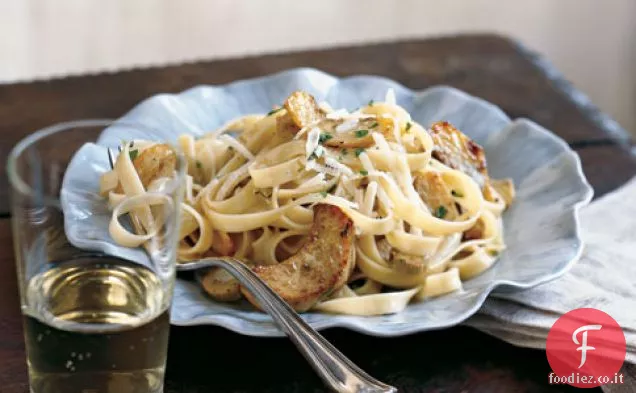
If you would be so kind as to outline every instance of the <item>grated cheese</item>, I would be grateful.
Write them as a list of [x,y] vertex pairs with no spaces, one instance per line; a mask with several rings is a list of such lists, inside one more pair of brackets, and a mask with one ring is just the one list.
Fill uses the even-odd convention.
[[345,109],[340,109],[335,111],[334,111],[327,114],[326,117],[328,119],[332,119],[334,120],[342,118],[347,116],[350,113]]
[[328,166],[338,170],[340,172],[338,173],[343,173],[348,176],[353,175],[353,171],[347,166],[343,164],[337,160],[331,157],[326,157],[325,160],[325,164]]
[[347,120],[335,127],[335,131],[339,133],[349,131],[353,129],[358,125],[359,121],[360,120],[353,118],[355,119],[351,119]]
[[395,93],[393,88],[389,88],[386,93],[385,98],[385,103],[393,105],[397,104],[396,103],[396,98]]
[[306,157],[309,158],[314,151],[315,151],[319,144],[320,136],[320,129],[314,127],[310,130],[308,134],[307,139],[305,146]]

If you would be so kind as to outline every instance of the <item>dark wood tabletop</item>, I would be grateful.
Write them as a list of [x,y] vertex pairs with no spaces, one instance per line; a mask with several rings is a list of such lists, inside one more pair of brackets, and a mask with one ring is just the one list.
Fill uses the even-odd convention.
[[[117,118],[148,96],[163,92],[177,92],[199,84],[219,84],[302,66],[314,67],[336,75],[371,74],[383,75],[414,89],[443,84],[454,86],[499,105],[509,116],[530,118],[561,136],[580,154],[585,172],[595,189],[597,197],[614,189],[636,174],[636,159],[631,153],[631,137],[570,85],[550,64],[515,41],[495,35],[474,35],[410,41],[216,61],[0,86],[0,166],[4,172],[7,153],[19,139],[40,128],[57,122],[81,118]],[[377,338],[339,329],[325,330],[325,336],[355,362],[374,376],[399,388],[401,392],[570,392],[575,388],[548,385],[549,366],[543,351],[517,348],[469,328],[455,328],[395,338]],[[327,391],[288,340],[282,338],[270,339],[244,337],[216,327],[173,327],[171,333],[166,388],[166,393],[253,392],[291,393],[315,393]],[[28,393],[25,357],[11,237],[7,179],[0,179],[0,325],[0,393]]]

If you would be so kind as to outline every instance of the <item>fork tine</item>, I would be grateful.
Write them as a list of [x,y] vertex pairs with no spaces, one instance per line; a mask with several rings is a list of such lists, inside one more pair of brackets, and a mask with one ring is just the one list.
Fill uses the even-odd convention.
[[116,160],[114,154],[113,150],[110,148],[108,148],[108,157],[111,169],[114,169],[114,164]]

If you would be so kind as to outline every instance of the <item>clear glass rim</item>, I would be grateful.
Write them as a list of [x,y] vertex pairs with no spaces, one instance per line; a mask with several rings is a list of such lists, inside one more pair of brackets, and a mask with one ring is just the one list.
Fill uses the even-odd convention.
[[[58,123],[38,130],[22,139],[12,148],[7,161],[7,172],[10,184],[14,188],[22,194],[29,196],[35,196],[35,191],[22,178],[16,171],[18,157],[30,146],[43,139],[59,132],[73,128],[100,127],[107,127],[116,124],[149,129],[154,128],[142,124],[114,119],[82,119],[71,121]],[[186,160],[178,146],[168,142],[164,143],[168,143],[175,148],[177,155],[177,179],[183,179],[186,172]],[[43,195],[39,197],[47,204],[60,205],[59,198],[52,197],[48,195]],[[167,193],[175,190],[170,189],[165,191]],[[180,180],[175,187],[179,187]]]

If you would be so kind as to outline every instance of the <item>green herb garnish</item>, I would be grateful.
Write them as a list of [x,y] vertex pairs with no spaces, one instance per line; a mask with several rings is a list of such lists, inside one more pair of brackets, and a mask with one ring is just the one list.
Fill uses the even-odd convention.
[[412,123],[410,122],[409,121],[406,125],[405,131],[406,129],[407,133],[411,128],[412,127]]
[[368,103],[368,106],[373,106],[374,104],[374,100],[370,100]]
[[355,151],[355,156],[358,157],[366,150],[363,148],[356,148]]
[[369,131],[365,129],[360,129],[362,130],[357,130],[355,131],[355,135],[357,138],[361,138],[367,136],[369,132]]
[[267,113],[267,117],[268,116],[272,115],[284,109],[283,107],[278,107],[280,108],[276,108]]
[[439,206],[436,210],[434,214],[437,218],[441,219],[445,217],[447,213],[447,209],[443,206]]
[[323,191],[319,193],[321,194],[320,195],[324,198],[326,198],[328,194],[327,191]]
[[465,196],[464,195],[462,192],[454,190],[453,191],[452,189],[451,194],[455,197],[461,198]]
[[321,143],[321,144],[333,138],[333,135],[329,133],[321,133],[319,137],[319,143]]
[[137,149],[133,150],[129,150],[129,156],[131,161],[134,161],[138,154],[139,153]]
[[200,169],[202,168],[202,164],[201,161],[197,160],[195,163],[197,168]]
[[366,170],[360,170],[359,172],[361,175],[366,176],[368,175],[368,171]]
[[370,125],[370,128],[374,128],[378,126],[378,122],[374,122],[374,123]]
[[489,255],[490,255],[494,257],[498,256],[499,254],[499,252],[495,250],[490,250],[488,251]]

